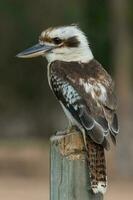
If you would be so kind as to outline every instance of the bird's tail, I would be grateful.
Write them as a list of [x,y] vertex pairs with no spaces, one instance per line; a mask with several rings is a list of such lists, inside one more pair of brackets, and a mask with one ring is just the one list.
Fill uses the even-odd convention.
[[107,184],[106,163],[104,151],[104,147],[101,145],[95,143],[88,137],[86,138],[87,148],[87,154],[88,158],[87,160],[90,174],[91,186],[92,189],[94,193],[99,193],[97,192],[104,193],[106,192]]

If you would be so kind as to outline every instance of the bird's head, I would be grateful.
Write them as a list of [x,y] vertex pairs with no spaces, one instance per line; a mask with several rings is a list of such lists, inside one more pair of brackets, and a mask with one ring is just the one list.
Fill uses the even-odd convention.
[[52,62],[56,60],[66,61],[71,62],[69,61],[74,61],[87,62],[94,58],[93,57],[93,56],[89,46],[88,43],[87,39],[84,33],[80,30],[78,26],[74,25],[57,27],[52,28],[52,27],[47,29],[41,33],[38,44],[37,44],[32,47],[25,50],[17,55],[17,57],[28,58],[30,58],[40,56],[47,57],[45,58],[49,61],[47,62]]

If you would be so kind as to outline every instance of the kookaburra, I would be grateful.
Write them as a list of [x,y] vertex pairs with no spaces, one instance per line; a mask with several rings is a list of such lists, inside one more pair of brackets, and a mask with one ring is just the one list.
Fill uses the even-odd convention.
[[117,105],[114,90],[114,85],[111,77],[97,60],[95,60],[85,35],[78,26],[74,25],[69,26],[51,27],[41,33],[38,44],[25,50],[17,55],[17,57],[26,58],[30,58],[40,56],[46,57],[48,64],[48,80],[50,87],[61,105],[68,119],[71,126],[75,126],[80,130],[84,137],[88,157],[88,161],[91,181],[91,187],[94,193],[99,193],[97,192],[105,193],[107,185],[106,168],[104,153],[104,149],[109,149],[109,143],[107,139],[110,134],[113,142],[115,143],[118,132],[118,122],[116,112]]

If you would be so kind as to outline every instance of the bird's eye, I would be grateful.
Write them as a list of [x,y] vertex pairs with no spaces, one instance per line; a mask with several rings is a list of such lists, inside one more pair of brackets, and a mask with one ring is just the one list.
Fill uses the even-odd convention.
[[60,38],[56,37],[54,39],[53,37],[53,42],[56,44],[60,44],[62,41]]

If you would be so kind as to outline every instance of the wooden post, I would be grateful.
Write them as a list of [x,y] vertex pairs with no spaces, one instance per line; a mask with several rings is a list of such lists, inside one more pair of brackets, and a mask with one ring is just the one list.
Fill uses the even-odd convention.
[[84,150],[84,146],[82,137],[81,133],[78,132],[74,130],[72,131],[68,134],[64,135],[59,135],[51,137],[51,183],[50,200],[103,200],[103,195],[101,194],[94,194],[91,189],[90,185],[89,174],[89,170],[86,163],[86,153]]

